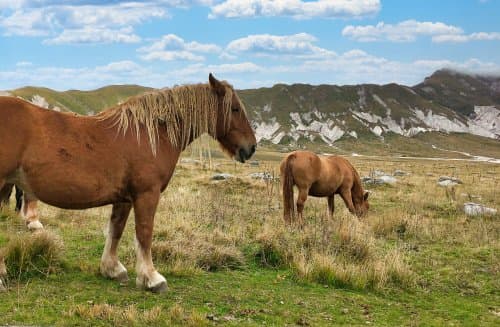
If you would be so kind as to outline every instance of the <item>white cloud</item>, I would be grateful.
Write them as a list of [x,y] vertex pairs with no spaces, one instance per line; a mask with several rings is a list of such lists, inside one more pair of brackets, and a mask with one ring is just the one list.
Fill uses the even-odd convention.
[[464,34],[446,34],[434,36],[432,39],[433,42],[440,43],[448,42],[453,43],[462,43],[472,41],[489,41],[500,40],[500,32],[477,32],[479,33],[474,33],[466,35]]
[[317,40],[314,36],[306,33],[299,33],[299,34],[280,36],[267,34],[253,35],[231,41],[226,48],[226,51],[230,53],[247,54],[254,54],[260,56],[288,56],[302,58],[325,57],[334,55],[334,52],[324,49],[314,45]]
[[492,75],[500,75],[500,65],[492,62],[486,62],[476,59],[469,59],[465,61],[437,60],[419,60],[408,62],[398,61],[372,55],[361,50],[350,50],[330,59],[320,60],[309,60],[297,65],[284,65],[266,68],[266,71],[278,76],[296,76],[300,79],[290,81],[309,83],[348,84],[371,83],[385,84],[393,82],[408,85],[412,85],[418,83],[438,69],[447,68],[465,72]]
[[14,88],[29,85],[42,86],[57,89],[90,89],[112,84],[138,84],[151,86],[154,85],[165,85],[165,75],[158,73],[147,67],[144,67],[132,61],[120,61],[110,63],[106,65],[93,67],[78,67],[76,68],[48,66],[42,67],[33,65],[29,66],[19,66],[10,71],[0,71],[0,89]]
[[79,44],[90,43],[94,44],[99,43],[137,43],[142,39],[134,33],[132,27],[126,27],[118,29],[99,28],[89,27],[85,27],[80,29],[66,29],[61,34],[54,38],[45,40],[44,43],[53,45],[60,44]]
[[463,32],[461,28],[452,25],[448,25],[441,22],[421,22],[414,20],[408,20],[395,24],[386,24],[380,21],[377,25],[355,26],[350,25],[343,28],[342,35],[361,42],[387,41],[398,42],[405,42],[414,41],[419,36],[433,36],[446,34],[447,35],[459,35]]
[[430,36],[435,43],[442,43],[446,42],[453,43],[462,43],[472,41],[485,41],[500,40],[500,32],[480,32],[469,34],[465,34],[463,30],[457,26],[449,25],[439,22],[421,22],[414,20],[408,20],[395,24],[387,24],[380,22],[376,25],[355,26],[351,25],[345,27],[342,32],[342,35],[350,38],[356,41],[363,42],[389,41],[394,42],[407,42],[414,41],[420,36]]
[[264,68],[255,64],[251,62],[242,62],[244,63],[224,64],[214,65],[194,64],[178,70],[173,71],[173,74],[185,78],[191,78],[195,76],[203,75],[207,75],[211,72],[217,75],[220,74],[232,75],[237,74],[252,73],[263,72]]
[[177,60],[200,61],[206,59],[200,54],[214,53],[218,53],[222,50],[220,47],[214,44],[205,44],[193,41],[194,42],[188,42],[174,34],[169,34],[164,36],[159,40],[152,43],[151,45],[139,48],[137,51],[142,53],[141,58],[145,60],[157,60],[170,61]]
[[330,18],[352,18],[366,16],[375,14],[379,11],[381,6],[379,0],[320,0],[312,1],[290,0],[281,0],[277,1],[269,0],[227,0],[212,7],[211,10],[210,18],[224,17],[229,18],[266,16],[264,17],[279,16],[290,16],[296,18],[313,18],[317,17]]
[[[0,28],[4,35],[39,36],[50,36],[45,42],[51,44],[71,43],[136,42],[140,39],[134,32],[133,26],[141,24],[152,19],[164,19],[170,17],[165,7],[178,6],[187,6],[201,1],[169,1],[155,0],[143,2],[123,1],[115,1],[105,2],[93,0],[57,1],[45,1],[22,1],[0,12]],[[0,8],[7,7],[6,3],[0,2]]]
[[60,90],[65,89],[93,89],[112,84],[136,84],[154,87],[164,87],[178,84],[208,82],[208,73],[213,72],[218,77],[231,76],[230,83],[238,77],[262,71],[262,67],[249,62],[215,65],[193,64],[180,69],[166,70],[154,69],[129,60],[114,62],[102,66],[70,68],[62,67],[19,66],[9,71],[0,71],[0,89],[11,89],[28,85],[34,85],[47,87]]
[[16,63],[16,67],[25,67],[32,66],[33,64],[32,62],[26,61],[21,61]]

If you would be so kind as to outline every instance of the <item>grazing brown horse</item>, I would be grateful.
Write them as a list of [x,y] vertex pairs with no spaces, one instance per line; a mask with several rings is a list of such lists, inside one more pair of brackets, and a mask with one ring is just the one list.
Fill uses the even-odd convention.
[[104,276],[121,281],[127,280],[127,271],[118,259],[117,247],[131,209],[135,211],[137,270],[136,282],[139,287],[156,292],[165,291],[167,286],[165,278],[157,272],[152,262],[151,249],[154,217],[161,193],[168,185],[181,152],[194,140],[205,132],[217,140],[225,151],[238,161],[243,162],[252,156],[256,147],[256,139],[248,120],[242,103],[231,85],[224,81],[219,81],[210,74],[208,84],[189,85],[154,91],[136,97],[92,117],[78,117],[44,109],[19,99],[10,97],[0,97],[0,116],[2,120],[0,131],[0,189],[6,183],[20,185],[29,201],[38,200],[54,206],[67,209],[81,209],[113,204],[112,212],[106,241],[100,265],[101,272]]
[[318,197],[328,197],[328,206],[330,217],[334,213],[334,194],[340,194],[350,212],[360,217],[366,213],[369,207],[367,199],[369,193],[364,191],[358,174],[354,167],[345,158],[338,156],[319,156],[309,151],[294,151],[286,156],[282,161],[280,167],[281,177],[283,188],[284,210],[284,219],[287,223],[291,223],[291,219],[294,214],[294,203],[293,186],[297,185],[299,192],[296,204],[299,224],[302,225],[304,221],[302,216],[304,205],[308,195]]

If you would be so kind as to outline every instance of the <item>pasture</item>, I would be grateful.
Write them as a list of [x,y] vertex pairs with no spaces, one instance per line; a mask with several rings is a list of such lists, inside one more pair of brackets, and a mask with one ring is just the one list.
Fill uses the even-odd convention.
[[[41,204],[38,212],[47,232],[32,234],[10,207],[0,212],[0,247],[4,248],[9,275],[7,292],[0,292],[0,324],[98,326],[103,325],[177,325],[181,326],[228,325],[296,325],[305,326],[338,325],[414,326],[467,325],[498,325],[500,321],[500,215],[485,217],[466,217],[461,208],[470,200],[500,209],[500,165],[466,161],[439,161],[374,157],[348,157],[362,176],[368,176],[376,169],[391,173],[398,169],[411,173],[400,177],[395,185],[366,186],[371,192],[369,214],[360,221],[350,214],[337,196],[334,219],[327,219],[327,199],[309,198],[304,210],[305,226],[303,230],[286,226],[282,218],[280,181],[252,179],[250,173],[267,172],[277,177],[282,154],[259,149],[256,155],[259,165],[233,163],[230,159],[214,156],[211,169],[192,160],[184,160],[178,165],[171,183],[162,195],[155,221],[153,256],[157,268],[167,279],[170,289],[164,294],[154,294],[135,289],[134,218],[130,217],[119,248],[120,260],[129,269],[130,281],[125,285],[100,277],[99,264],[105,241],[104,231],[111,211],[110,207],[76,211],[63,210]],[[435,183],[440,175],[457,176],[465,183],[456,190],[455,202]],[[210,178],[217,172],[230,173],[232,179],[216,181]]]

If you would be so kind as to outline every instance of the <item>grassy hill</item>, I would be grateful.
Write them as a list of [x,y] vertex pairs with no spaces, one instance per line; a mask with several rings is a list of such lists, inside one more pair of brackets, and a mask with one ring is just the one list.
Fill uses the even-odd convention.
[[96,113],[104,109],[123,101],[132,96],[140,94],[151,89],[146,87],[135,85],[112,85],[90,91],[71,90],[60,92],[46,88],[36,87],[26,87],[10,91],[11,94],[30,100],[36,95],[43,97],[49,103],[51,107],[58,107],[65,111],[71,111],[82,114]]

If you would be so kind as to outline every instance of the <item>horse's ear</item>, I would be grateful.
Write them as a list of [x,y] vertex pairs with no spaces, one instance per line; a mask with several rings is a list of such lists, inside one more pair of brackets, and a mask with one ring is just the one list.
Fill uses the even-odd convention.
[[222,83],[213,76],[212,73],[209,73],[209,83],[211,87],[218,95],[223,96],[224,96],[225,92],[226,92],[225,87]]
[[363,198],[365,202],[366,200],[367,202],[370,192],[369,191],[365,191]]

